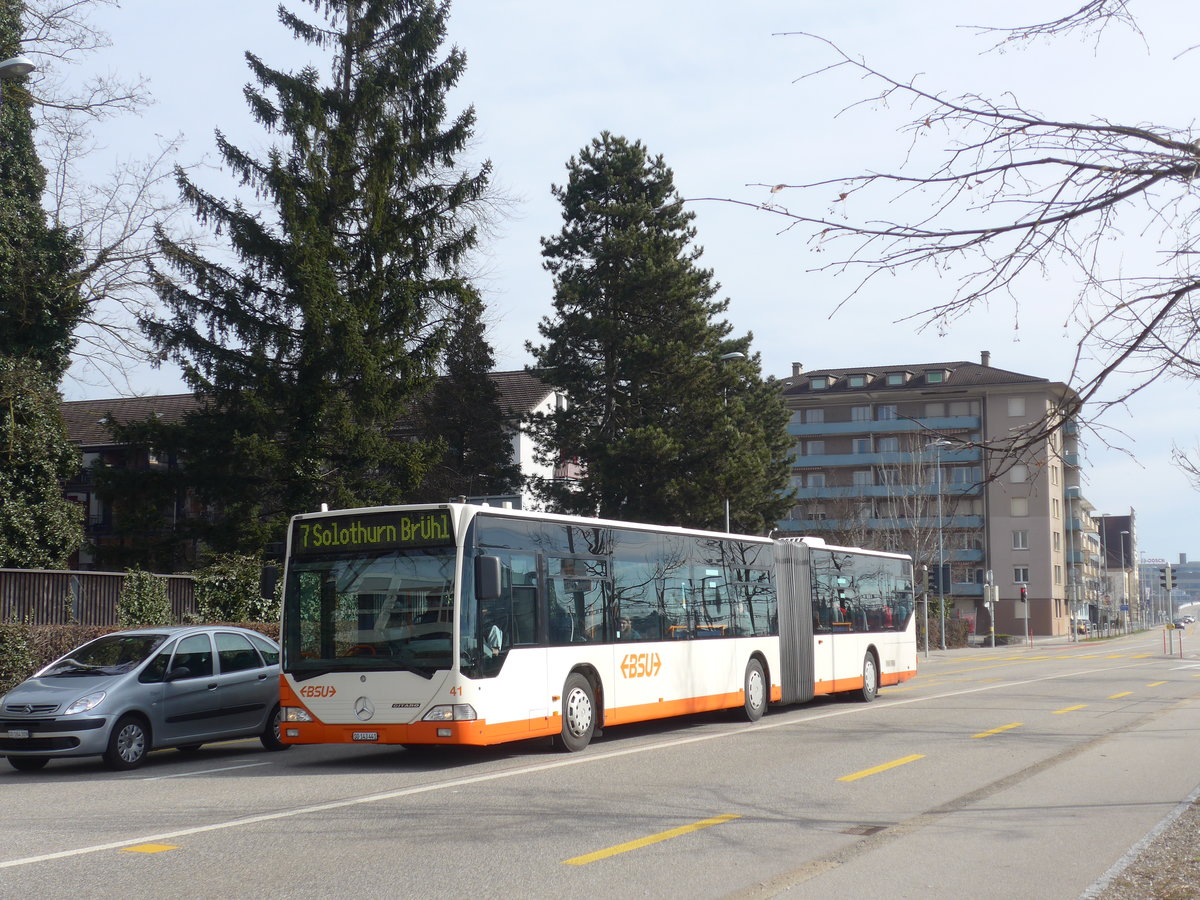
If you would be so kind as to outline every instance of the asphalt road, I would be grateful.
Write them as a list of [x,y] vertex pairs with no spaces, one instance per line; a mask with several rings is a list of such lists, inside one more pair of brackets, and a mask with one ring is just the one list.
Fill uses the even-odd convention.
[[1200,652],[1169,657],[1158,633],[1099,642],[937,652],[922,660],[920,677],[868,704],[826,700],[774,711],[753,726],[728,713],[609,730],[582,754],[559,754],[542,742],[441,754],[377,747],[301,747],[272,755],[249,741],[210,746],[192,756],[163,750],[133,773],[111,773],[94,760],[57,761],[36,774],[0,770],[0,897],[56,898],[611,897],[763,898],[1077,898],[1095,890],[1133,848],[1200,786]]

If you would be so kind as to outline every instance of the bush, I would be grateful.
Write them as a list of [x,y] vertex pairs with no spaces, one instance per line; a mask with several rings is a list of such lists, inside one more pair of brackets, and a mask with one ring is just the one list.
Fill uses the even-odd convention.
[[222,554],[214,557],[211,563],[195,573],[195,596],[200,620],[207,622],[239,622],[243,621],[268,622],[278,620],[280,595],[278,587],[273,598],[265,599],[260,596],[261,561],[253,557],[235,554]]
[[117,603],[117,622],[120,627],[160,626],[174,624],[174,618],[167,592],[165,579],[135,567],[126,573]]
[[31,625],[27,622],[0,624],[0,693],[6,692],[29,676],[38,668],[32,642]]

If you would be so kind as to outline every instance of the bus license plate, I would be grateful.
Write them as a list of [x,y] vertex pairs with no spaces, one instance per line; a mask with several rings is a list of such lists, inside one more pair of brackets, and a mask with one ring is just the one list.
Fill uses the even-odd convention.
[[30,736],[30,731],[25,729],[12,729],[7,732],[7,737],[11,739],[28,739]]
[[354,732],[352,735],[352,741],[377,741],[379,737],[378,732]]

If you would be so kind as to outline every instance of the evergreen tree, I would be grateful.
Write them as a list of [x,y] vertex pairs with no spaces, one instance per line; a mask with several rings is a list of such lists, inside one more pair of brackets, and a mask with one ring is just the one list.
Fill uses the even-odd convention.
[[789,440],[785,430],[787,415],[777,386],[761,379],[758,356],[749,356],[750,335],[731,339],[732,326],[721,318],[729,301],[713,299],[719,289],[710,272],[697,266],[702,250],[692,245],[694,213],[686,212],[662,157],[649,157],[643,145],[605,132],[568,163],[568,184],[551,189],[563,206],[564,229],[542,241],[545,266],[555,279],[554,315],[538,324],[544,345],[527,345],[535,360],[532,372],[570,398],[566,408],[532,417],[529,424],[548,463],[577,462],[583,470],[579,481],[551,480],[539,488],[552,507],[565,511],[639,521],[723,529],[725,501],[729,500],[734,530],[762,533],[771,528],[788,509]]
[[31,360],[16,360],[0,356],[0,567],[63,567],[84,539],[81,507],[65,499],[61,485],[79,471],[81,461],[77,449],[68,441],[61,413],[61,398],[54,383],[39,364]]
[[[50,226],[42,204],[47,175],[36,153],[30,94],[20,82],[7,81],[0,85],[0,229],[0,356],[35,360],[57,385],[67,367],[73,332],[85,309],[77,285],[76,274],[81,258],[77,236],[62,228]],[[0,60],[19,55],[22,30],[20,0],[0,0]]]
[[206,192],[180,172],[181,190],[200,220],[228,239],[234,261],[206,259],[197,249],[160,233],[159,245],[176,277],[157,272],[156,288],[170,315],[144,324],[159,352],[178,361],[203,404],[175,436],[184,471],[215,519],[204,535],[213,549],[254,553],[280,537],[287,517],[327,502],[334,507],[393,502],[409,497],[435,460],[435,447],[396,438],[395,428],[433,378],[460,307],[475,300],[459,269],[477,239],[475,221],[488,181],[488,166],[466,173],[453,164],[473,132],[473,108],[448,118],[445,97],[464,71],[466,57],[454,47],[441,57],[449,4],[430,0],[305,0],[321,18],[310,22],[281,7],[280,20],[302,41],[333,53],[329,84],[311,67],[296,73],[281,72],[246,54],[257,85],[245,88],[254,117],[282,143],[258,159],[216,134],[219,152],[229,170],[255,193],[261,212]]
[[420,408],[419,418],[423,438],[430,443],[440,441],[445,449],[439,464],[430,469],[418,498],[427,501],[443,501],[458,494],[467,496],[509,494],[518,490],[521,481],[520,468],[513,458],[510,426],[499,403],[498,389],[489,374],[494,366],[493,352],[484,335],[479,305],[466,310],[447,347],[444,376],[437,381]]

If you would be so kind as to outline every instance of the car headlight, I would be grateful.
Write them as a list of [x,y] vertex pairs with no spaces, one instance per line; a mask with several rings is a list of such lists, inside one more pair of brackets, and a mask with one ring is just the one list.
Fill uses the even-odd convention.
[[469,721],[477,719],[477,714],[472,705],[468,704],[455,704],[451,705],[441,705],[433,707],[422,719],[426,721]]
[[64,710],[64,715],[73,715],[91,710],[100,704],[104,699],[106,695],[106,691],[98,691],[75,700]]

